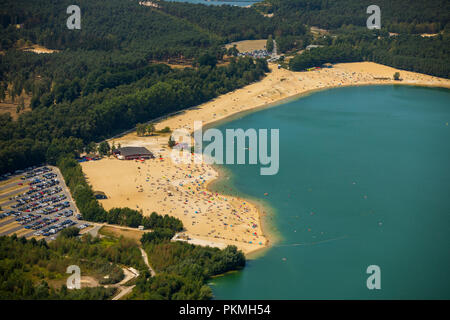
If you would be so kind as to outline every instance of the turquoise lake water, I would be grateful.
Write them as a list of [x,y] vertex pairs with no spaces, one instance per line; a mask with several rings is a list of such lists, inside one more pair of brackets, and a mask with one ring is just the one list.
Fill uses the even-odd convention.
[[[280,170],[276,176],[263,176],[259,174],[260,165],[222,165],[227,177],[213,187],[218,190],[228,188],[257,200],[264,199],[273,209],[267,220],[282,238],[261,257],[249,261],[245,269],[213,280],[211,283],[216,299],[450,299],[450,90],[407,86],[366,86],[341,88],[321,91],[282,105],[252,113],[217,127],[222,131],[228,128],[280,128]],[[366,269],[370,265],[378,265],[381,269],[381,290],[368,290]]]

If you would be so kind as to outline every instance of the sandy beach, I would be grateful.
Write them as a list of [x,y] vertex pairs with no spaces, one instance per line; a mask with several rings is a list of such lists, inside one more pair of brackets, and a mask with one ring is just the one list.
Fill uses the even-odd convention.
[[[195,243],[222,247],[227,244],[235,245],[245,253],[248,254],[269,246],[273,240],[261,227],[261,220],[266,213],[263,209],[258,210],[254,204],[245,199],[218,194],[208,191],[207,185],[218,177],[218,173],[211,165],[175,163],[169,156],[170,150],[167,146],[168,135],[140,137],[134,132],[108,142],[123,146],[142,146],[152,151],[157,158],[142,162],[133,160],[127,161],[110,158],[82,163],[83,171],[95,191],[104,191],[108,198],[100,201],[106,209],[117,207],[128,207],[142,211],[144,215],[149,215],[154,211],[160,214],[168,214],[182,220],[186,230],[185,234]],[[206,103],[155,123],[156,130],[160,130],[167,126],[171,129],[185,128],[192,133],[194,121],[203,121],[203,125],[214,123],[241,112],[272,106],[284,99],[293,98],[317,90],[342,86],[386,84],[398,84],[445,87],[450,89],[450,80],[399,70],[370,62],[337,64],[332,68],[306,72],[294,72],[271,65],[271,71],[263,80],[226,94]],[[393,74],[398,71],[402,81],[392,81]]]

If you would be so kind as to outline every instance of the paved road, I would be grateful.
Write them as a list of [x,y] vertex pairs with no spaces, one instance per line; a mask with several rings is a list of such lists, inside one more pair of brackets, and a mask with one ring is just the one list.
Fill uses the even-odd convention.
[[15,220],[12,218],[7,219],[9,218],[3,218],[6,220],[0,220],[1,221],[0,223],[0,227],[1,227],[8,224],[13,222]]
[[1,202],[0,204],[2,207],[3,208],[4,208],[11,205],[15,204],[17,202],[14,200],[9,200],[5,202]]
[[[0,233],[0,236],[2,236],[6,235],[11,234],[24,228],[24,226],[23,225],[19,225],[19,226],[12,228],[6,231]],[[36,232],[34,229],[33,232]]]
[[13,191],[7,192],[9,193],[4,193],[0,195],[0,199],[6,198],[7,200],[8,198],[19,193],[24,193],[24,192],[29,190],[29,185],[22,187]]
[[94,228],[93,228],[86,232],[87,233],[91,234],[93,237],[97,237],[98,235],[98,231],[105,225],[107,224],[101,224],[91,223],[89,224],[94,225]]
[[272,57],[276,57],[278,56],[277,51],[277,44],[275,40],[273,40],[273,44],[274,46],[272,52]]
[[18,180],[16,181],[2,185],[0,187],[0,191],[1,191],[17,186],[19,182],[20,183],[24,181],[22,180]]

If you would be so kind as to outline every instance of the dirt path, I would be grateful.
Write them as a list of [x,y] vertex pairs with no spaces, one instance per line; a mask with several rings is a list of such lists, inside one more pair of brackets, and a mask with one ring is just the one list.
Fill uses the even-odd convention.
[[[118,294],[117,294],[111,299],[114,300],[118,300],[130,293],[135,286],[136,285],[129,286],[125,286],[126,283],[131,280],[138,277],[140,272],[133,268],[129,267],[129,268],[125,267],[121,268],[123,269],[125,276],[123,280],[116,284],[112,285],[112,287],[116,287],[120,290]],[[150,265],[148,261],[148,257],[145,251],[140,247],[141,254],[145,263],[147,266],[150,272],[152,277],[156,274],[152,267]]]
[[113,300],[118,300],[125,296],[126,295],[131,292],[135,285],[129,286],[125,286],[126,283],[131,280],[138,277],[140,272],[133,268],[129,267],[123,267],[122,269],[125,275],[124,279],[123,280],[116,284],[111,285],[111,287],[116,287],[120,290],[119,293],[115,295],[112,299]]
[[147,266],[150,272],[152,277],[156,275],[156,273],[150,265],[148,261],[148,257],[144,249],[140,247],[139,250],[140,248],[141,253],[145,263]]
[[120,290],[121,290],[117,295],[112,298],[112,300],[119,300],[123,297],[130,293],[135,286],[134,284],[133,286],[125,287],[121,287]]

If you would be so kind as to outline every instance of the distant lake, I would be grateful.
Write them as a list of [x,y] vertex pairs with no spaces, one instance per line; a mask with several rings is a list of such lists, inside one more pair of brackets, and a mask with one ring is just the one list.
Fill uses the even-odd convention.
[[[212,279],[211,284],[216,298],[221,299],[450,299],[450,90],[445,89],[404,86],[363,86],[325,90],[275,107],[244,115],[239,119],[217,126],[222,131],[228,128],[280,128],[280,172],[273,176],[259,176],[259,165],[221,165],[229,177],[216,183],[215,190],[222,190],[226,187],[257,200],[264,199],[273,209],[273,214],[268,216],[268,223],[274,227],[282,239],[261,257],[250,261],[243,271]],[[366,268],[374,264],[381,268],[381,290],[368,290]]]
[[179,2],[183,2],[199,4],[212,5],[230,5],[241,6],[243,7],[251,5],[261,1],[215,1],[197,0],[168,0],[166,1]]

